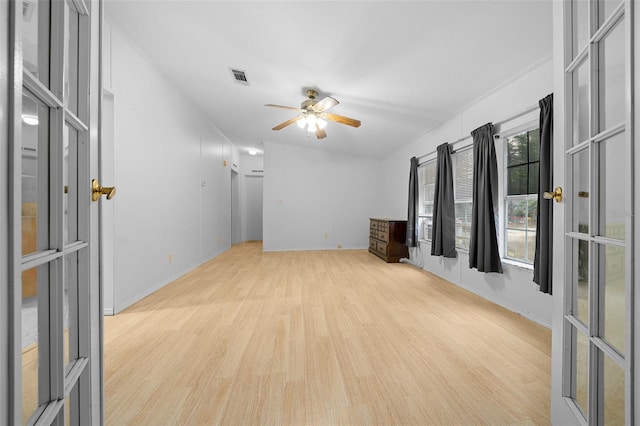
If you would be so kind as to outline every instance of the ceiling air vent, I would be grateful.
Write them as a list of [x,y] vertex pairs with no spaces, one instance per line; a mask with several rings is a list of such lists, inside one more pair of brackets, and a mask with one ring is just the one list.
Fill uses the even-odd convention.
[[231,68],[230,66],[229,70],[231,71],[233,78],[236,83],[248,86],[249,84],[245,71],[235,68]]

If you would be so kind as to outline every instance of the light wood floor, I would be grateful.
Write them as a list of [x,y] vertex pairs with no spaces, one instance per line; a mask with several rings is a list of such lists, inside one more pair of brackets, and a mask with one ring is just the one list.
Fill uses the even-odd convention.
[[345,251],[262,253],[260,243],[245,243],[237,246],[114,317],[105,317],[105,415],[107,425],[145,425],[178,424],[201,425],[401,424],[424,425],[475,424],[549,424],[551,331],[407,264],[386,264],[365,250]]

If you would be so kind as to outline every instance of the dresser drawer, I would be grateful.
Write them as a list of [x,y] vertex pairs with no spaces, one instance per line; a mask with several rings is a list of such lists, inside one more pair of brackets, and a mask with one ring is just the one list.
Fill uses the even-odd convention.
[[373,230],[377,230],[378,228],[378,221],[372,220],[370,222],[370,229]]
[[387,243],[389,242],[389,235],[388,231],[378,231],[377,238]]
[[375,239],[371,238],[370,237],[370,241],[369,248],[372,250],[377,250],[377,241]]
[[376,248],[377,251],[382,254],[385,255],[387,254],[387,248],[388,244],[385,242],[377,241]]

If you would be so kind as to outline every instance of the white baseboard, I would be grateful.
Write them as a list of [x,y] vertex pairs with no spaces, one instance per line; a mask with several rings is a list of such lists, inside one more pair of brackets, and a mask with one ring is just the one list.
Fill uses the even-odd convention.
[[103,313],[104,316],[113,316],[115,313],[113,308],[104,308]]
[[[116,306],[111,311],[111,315],[115,315],[123,311],[134,304],[157,291],[181,277],[197,268],[207,262],[213,259],[228,250],[228,248],[219,252],[199,263],[187,268],[181,272],[175,274],[170,277],[138,294],[126,301]],[[107,311],[105,308],[105,316]]]

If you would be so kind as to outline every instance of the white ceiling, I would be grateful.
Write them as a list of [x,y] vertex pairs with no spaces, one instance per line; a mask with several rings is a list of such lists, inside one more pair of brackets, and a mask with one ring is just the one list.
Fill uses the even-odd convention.
[[[203,109],[226,135],[241,149],[252,147],[262,150],[262,141],[272,141],[309,146],[380,158],[415,139],[525,69],[552,54],[552,0],[451,1],[267,1],[107,0],[105,10],[109,20],[129,36],[180,91]],[[268,103],[299,107],[309,86],[319,89],[321,97],[331,95],[341,102],[329,112],[362,120],[360,129],[329,122],[326,139],[320,140],[293,125],[276,132],[272,127],[296,115],[295,111],[264,107]],[[245,70],[250,84],[246,87],[233,81],[229,66]]]

